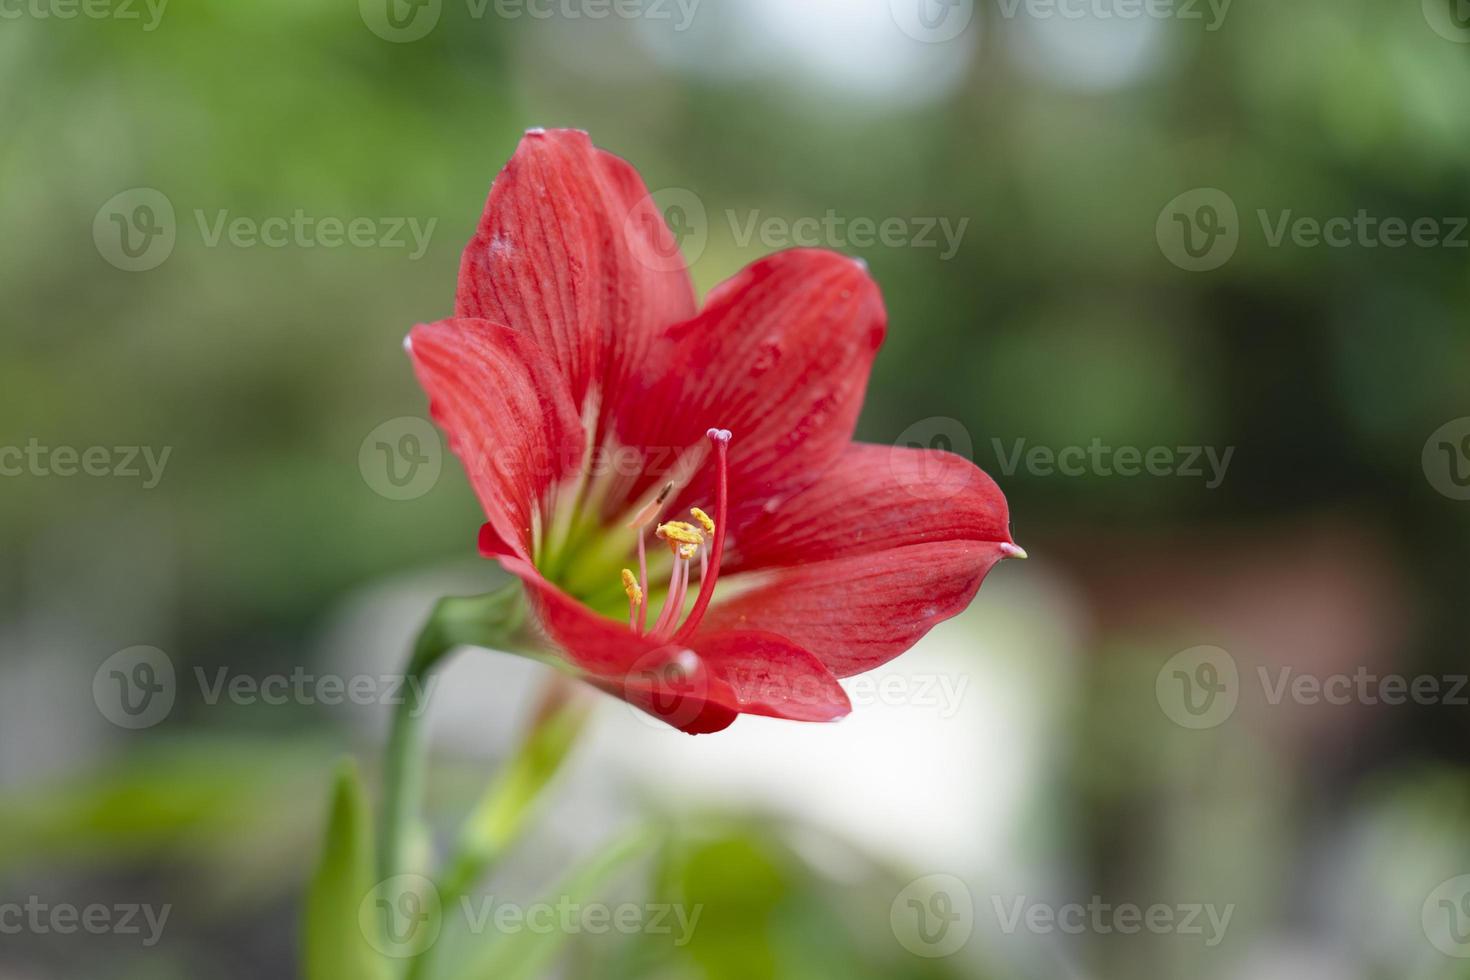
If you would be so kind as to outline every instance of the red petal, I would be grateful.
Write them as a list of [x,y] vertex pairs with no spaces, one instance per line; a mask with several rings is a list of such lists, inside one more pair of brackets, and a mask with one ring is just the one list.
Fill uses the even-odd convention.
[[787,639],[770,633],[741,631],[715,632],[702,630],[692,639],[697,652],[710,666],[716,680],[729,686],[735,699],[733,706],[741,713],[812,722],[836,721],[850,713],[851,707],[845,692],[832,674],[816,656]]
[[[640,494],[665,477],[657,469],[657,459],[691,446],[705,447],[704,432],[715,426],[733,431],[729,457],[731,528],[739,528],[772,501],[808,485],[836,459],[851,439],[873,359],[886,332],[886,312],[878,289],[861,262],[824,250],[792,250],[763,258],[714,290],[699,317],[670,329],[650,355],[646,384],[618,414],[620,441],[646,450],[656,467],[632,491]],[[682,497],[680,506],[713,502],[709,467]]]
[[[457,315],[488,318],[532,335],[562,372],[575,405],[582,410],[590,397],[600,397],[605,412],[626,377],[643,360],[657,332],[695,314],[695,296],[675,240],[635,169],[623,160],[595,148],[585,133],[567,130],[528,133],[493,185],[478,230],[463,253],[457,296]],[[650,261],[669,255],[673,261]]]
[[731,552],[719,585],[735,596],[710,608],[703,629],[756,629],[779,633],[815,654],[839,678],[876,668],[906,650],[935,625],[965,609],[991,566],[1013,552],[1005,498],[989,477],[963,457],[931,450],[853,444],[826,476],[747,530],[732,524]]
[[485,512],[497,550],[527,558],[531,555],[533,515],[546,503],[554,484],[580,463],[585,436],[564,385],[556,369],[528,336],[503,326],[477,319],[454,319],[414,328],[407,344],[420,382],[429,396],[431,413],[448,434],[451,449],[459,456]]
[[814,655],[778,635],[745,631],[696,634],[689,650],[633,634],[625,624],[598,615],[545,580],[527,561],[504,557],[501,564],[524,581],[531,595],[541,624],[572,665],[584,673],[588,681],[672,725],[695,734],[725,728],[737,714],[746,713],[804,721],[833,721],[851,711],[847,696],[833,676]]

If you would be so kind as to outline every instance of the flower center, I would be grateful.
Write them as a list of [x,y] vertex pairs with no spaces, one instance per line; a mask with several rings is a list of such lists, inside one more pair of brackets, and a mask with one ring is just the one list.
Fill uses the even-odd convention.
[[[717,478],[716,518],[696,507],[689,510],[694,523],[678,520],[657,524],[654,535],[669,547],[674,559],[663,606],[651,630],[648,626],[650,596],[648,582],[647,527],[654,522],[675,487],[668,483],[653,502],[639,511],[630,524],[637,532],[638,576],[625,567],[620,574],[629,605],[629,626],[637,635],[649,635],[659,642],[683,642],[694,632],[708,607],[718,576],[724,546],[727,511],[727,450],[732,434],[727,430],[711,428],[707,433],[716,454]],[[699,591],[694,606],[680,625],[690,580],[690,569],[697,556],[700,569]]]

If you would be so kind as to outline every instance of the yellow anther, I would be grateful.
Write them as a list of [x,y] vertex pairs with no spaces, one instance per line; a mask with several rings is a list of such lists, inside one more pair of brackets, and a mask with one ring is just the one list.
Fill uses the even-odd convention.
[[639,585],[636,577],[631,570],[624,568],[621,573],[623,588],[630,602],[637,606],[643,599],[643,592]]
[[690,513],[701,526],[707,536],[713,537],[716,530],[716,526],[713,520],[709,515],[699,508],[691,508]]
[[691,544],[678,544],[676,550],[678,557],[685,559],[691,559],[698,553],[698,546]]
[[687,545],[697,547],[704,544],[705,540],[704,536],[698,528],[686,522],[675,521],[661,524],[657,527],[656,535],[661,539],[669,542],[672,549],[677,552],[679,545]]

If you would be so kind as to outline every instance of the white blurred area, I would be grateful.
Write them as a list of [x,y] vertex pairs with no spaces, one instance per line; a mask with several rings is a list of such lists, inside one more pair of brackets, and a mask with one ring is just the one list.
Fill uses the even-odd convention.
[[960,87],[979,47],[982,18],[976,16],[956,39],[934,44],[912,37],[900,25],[889,0],[743,0],[735,4],[703,0],[685,18],[671,4],[669,17],[645,17],[627,21],[627,32],[610,32],[605,22],[563,17],[545,24],[536,58],[578,75],[615,76],[624,81],[644,67],[726,83],[771,81],[821,104],[841,103],[874,107],[907,107],[936,101]]
[[[624,21],[627,30],[609,31],[606,22],[564,17],[533,25],[534,55],[523,59],[524,68],[555,88],[558,76],[595,77],[628,85],[646,84],[639,97],[657,100],[656,82],[660,72],[727,84],[769,83],[786,90],[796,103],[823,109],[903,109],[938,102],[963,87],[983,52],[998,50],[1028,79],[1046,87],[1107,93],[1144,82],[1166,67],[1172,49],[1169,42],[1203,34],[1204,22],[1117,13],[1109,0],[1069,5],[1022,0],[995,0],[966,8],[965,26],[954,37],[925,39],[912,23],[916,14],[894,9],[930,0],[743,0],[738,3],[699,3],[690,14]],[[994,31],[994,45],[986,44],[986,30]]]

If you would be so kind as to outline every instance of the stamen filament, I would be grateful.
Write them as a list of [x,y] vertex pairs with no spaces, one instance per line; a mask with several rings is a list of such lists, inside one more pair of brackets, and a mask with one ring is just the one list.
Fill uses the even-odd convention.
[[681,581],[687,582],[688,561],[683,559],[675,559],[663,608],[652,632],[655,637],[662,636],[673,624],[677,619],[677,610],[681,608],[682,602],[679,596]]
[[633,625],[634,632],[640,635],[646,632],[648,608],[648,570],[645,538],[647,525],[656,520],[663,506],[674,489],[674,484],[670,482],[665,484],[656,497],[645,505],[634,517],[628,526],[638,528],[639,585],[643,599],[636,624]]
[[646,624],[648,609],[648,570],[645,541],[646,525],[639,528],[638,535],[639,586],[642,593],[645,598],[640,607],[635,627],[635,632],[640,635],[646,632]]

